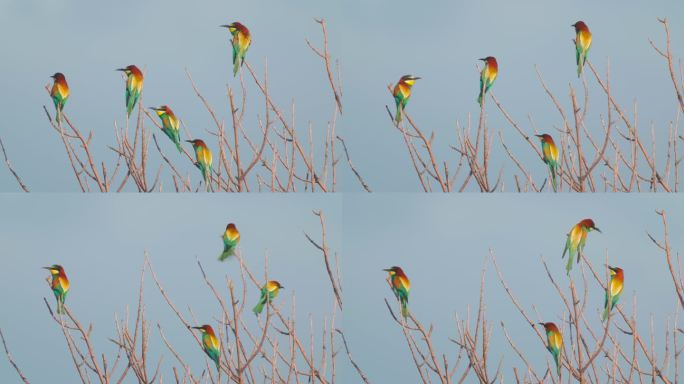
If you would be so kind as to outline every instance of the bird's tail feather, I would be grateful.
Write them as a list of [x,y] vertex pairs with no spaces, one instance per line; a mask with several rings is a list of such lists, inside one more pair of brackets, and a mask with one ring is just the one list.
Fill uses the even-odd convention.
[[557,177],[555,169],[552,167],[551,167],[552,185],[554,192],[557,192]]
[[580,53],[577,65],[578,65],[577,72],[578,78],[580,77],[582,73],[585,60],[586,57],[584,53]]
[[66,312],[64,308],[64,303],[61,301],[63,300],[58,299],[57,301],[57,305],[56,310],[57,314],[65,314]]
[[263,311],[263,308],[265,304],[265,300],[260,300],[257,304],[253,309],[253,312],[258,315],[259,314]]
[[566,273],[568,276],[572,267],[574,259],[574,254],[571,252],[570,252],[568,261],[566,265]]
[[219,261],[223,261],[230,257],[231,256],[235,255],[234,254],[235,249],[232,247],[229,248],[224,250],[220,256],[219,257]]
[[408,305],[407,301],[402,299],[400,302],[401,304],[401,308],[402,316],[406,319],[408,316]]
[[397,106],[397,108],[395,118],[395,123],[398,124],[402,121],[402,109],[401,104]]
[[241,58],[239,55],[235,58],[234,62],[234,66],[233,70],[234,76],[235,77],[241,65],[240,62],[241,62]]

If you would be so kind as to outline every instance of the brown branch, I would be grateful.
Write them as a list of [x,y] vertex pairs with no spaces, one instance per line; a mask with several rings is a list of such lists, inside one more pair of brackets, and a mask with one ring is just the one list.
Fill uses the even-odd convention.
[[355,175],[357,179],[362,186],[366,191],[370,193],[372,191],[368,185],[356,169],[352,163],[344,140],[339,135],[335,137],[342,143],[345,155],[348,163],[352,171]]
[[339,329],[335,329],[336,332],[341,336],[346,353],[350,361],[350,362],[357,372],[359,376],[363,381],[366,384],[370,384],[370,382],[360,367],[355,361],[352,356],[348,346],[346,338],[343,332]]
[[684,85],[680,83],[678,84],[677,78],[674,69],[673,60],[673,56],[671,51],[670,40],[670,33],[668,21],[665,17],[662,19],[658,18],[658,21],[662,24],[665,31],[666,37],[666,47],[665,52],[658,48],[656,46],[650,38],[649,41],[650,44],[660,55],[664,57],[668,64],[668,68],[675,91],[680,107],[682,112],[684,112],[684,98],[682,95],[682,91],[680,88],[684,89]]
[[330,261],[330,252],[327,244],[326,227],[324,213],[321,211],[314,211],[313,214],[319,217],[322,233],[322,241],[320,245],[312,239],[307,233],[303,233],[307,239],[311,244],[322,252],[328,276],[330,280],[333,291],[340,309],[342,309],[342,302],[341,289],[338,278],[336,278],[333,272]]
[[21,370],[15,362],[6,344],[6,341],[2,332],[2,329],[0,329],[0,338],[2,341],[3,346],[7,357],[9,362],[13,367],[23,382],[25,384],[29,384],[29,382],[27,378],[26,378]]
[[341,92],[340,90],[339,94],[337,88],[335,85],[331,68],[330,61],[330,56],[328,48],[328,37],[326,23],[325,19],[314,19],[317,23],[321,25],[324,40],[323,43],[323,52],[317,49],[306,39],[307,45],[320,57],[324,60],[329,82],[334,95],[337,107],[340,113],[342,113]]
[[665,252],[666,260],[675,289],[681,306],[684,308],[684,285],[681,279],[681,271],[678,279],[677,274],[675,271],[676,267],[672,260],[671,250],[669,242],[669,232],[666,214],[664,210],[662,211],[655,211],[661,218],[663,224],[664,234],[664,239],[662,243],[658,242],[654,237],[647,232],[648,237],[662,250]]
[[29,191],[28,187],[23,183],[21,179],[17,173],[13,168],[10,161],[9,161],[2,138],[0,138],[0,146],[2,150],[6,165],[11,173],[12,173],[20,187],[23,191],[28,193]]

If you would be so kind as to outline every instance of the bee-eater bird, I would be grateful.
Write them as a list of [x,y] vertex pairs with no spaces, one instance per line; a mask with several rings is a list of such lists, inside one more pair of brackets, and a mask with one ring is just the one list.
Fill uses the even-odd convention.
[[180,123],[171,109],[171,108],[165,105],[163,105],[157,108],[153,107],[149,109],[154,110],[161,120],[162,124],[162,130],[167,136],[170,139],[175,143],[179,152],[182,153],[182,149],[180,141]]
[[411,89],[417,80],[422,78],[410,75],[403,75],[400,79],[395,86],[393,91],[393,95],[395,100],[396,108],[396,112],[395,121],[397,124],[401,122],[402,118],[402,113],[408,102],[411,95]]
[[493,84],[498,74],[498,64],[496,58],[491,56],[486,57],[478,59],[485,62],[484,68],[482,69],[480,79],[480,86],[479,95],[477,101],[481,107],[483,102],[483,97]]
[[232,46],[234,71],[234,76],[236,75],[239,69],[244,63],[246,53],[251,43],[251,35],[248,28],[239,22],[233,22],[232,24],[222,25],[219,27],[228,28],[232,36],[231,42]]
[[66,81],[65,76],[61,73],[58,72],[51,76],[54,80],[52,88],[50,93],[54,103],[56,110],[56,119],[57,123],[61,123],[61,117],[63,109],[69,96],[69,87]]
[[202,334],[202,341],[203,349],[208,356],[214,361],[218,370],[220,370],[220,342],[214,332],[213,328],[209,325],[204,325],[200,326],[191,328],[200,330]]
[[240,240],[240,234],[235,224],[233,223],[229,223],[226,228],[224,232],[223,237],[224,249],[222,253],[219,257],[219,261],[223,261],[234,254],[237,246]]
[[257,315],[261,313],[265,304],[270,303],[278,296],[279,290],[285,288],[277,281],[271,280],[264,285],[261,290],[261,295],[259,301],[255,307],[253,308],[253,312]]
[[576,33],[575,46],[576,44],[576,53],[577,71],[578,77],[581,75],[586,59],[589,50],[591,46],[592,40],[592,35],[587,26],[583,21],[578,21],[572,25],[575,29]]
[[207,190],[209,190],[210,181],[212,168],[212,153],[206,145],[203,140],[196,139],[194,140],[185,140],[188,142],[192,143],[194,149],[196,154],[196,161],[195,165],[199,168],[202,174],[204,181],[207,186]]
[[127,117],[129,117],[137,102],[142,91],[143,83],[143,73],[134,65],[126,66],[128,67],[116,69],[118,71],[124,72],[127,77],[125,97],[127,112]]
[[616,305],[623,290],[624,286],[624,273],[622,269],[618,267],[614,267],[608,266],[610,273],[610,280],[606,290],[605,297],[604,311],[602,316],[602,320],[605,320],[608,316],[613,307]]
[[551,173],[551,180],[554,191],[557,191],[557,173],[559,165],[558,161],[559,159],[559,152],[551,136],[547,134],[543,134],[539,135],[534,135],[539,137],[542,144],[543,161],[548,165]]
[[560,356],[561,354],[563,342],[562,336],[557,326],[552,322],[545,323],[538,323],[545,328],[547,338],[547,350],[552,354],[557,368],[557,373],[560,377],[561,367]]
[[406,319],[408,316],[408,301],[410,289],[410,281],[404,272],[399,266],[394,266],[383,270],[389,273],[392,289],[395,295],[400,302],[402,316]]
[[567,235],[566,243],[562,258],[564,258],[566,253],[569,253],[569,259],[565,269],[568,275],[571,269],[575,255],[577,254],[577,263],[579,263],[585,244],[587,235],[591,230],[602,231],[596,227],[594,221],[591,219],[584,219],[572,227],[570,231]]
[[61,265],[54,264],[54,265],[43,268],[50,271],[51,275],[51,287],[56,299],[57,303],[57,314],[65,314],[64,303],[66,299],[69,289],[70,283]]

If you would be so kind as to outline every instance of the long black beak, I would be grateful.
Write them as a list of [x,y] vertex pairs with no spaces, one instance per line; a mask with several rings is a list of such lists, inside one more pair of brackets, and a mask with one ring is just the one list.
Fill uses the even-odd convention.
[[533,135],[540,138],[544,136],[543,135],[537,134]]
[[194,329],[202,329],[202,327],[198,326],[194,326],[190,328]]
[[486,61],[488,59],[484,58],[479,58],[478,60],[482,61]]
[[542,322],[540,322],[536,324],[543,326],[546,324]]
[[114,70],[116,71],[120,71],[125,72],[125,69],[123,68],[118,68]]
[[392,270],[390,269],[383,269],[383,271],[389,272]]
[[194,141],[192,140],[185,140],[185,142],[193,143],[192,142]]
[[218,27],[225,28],[229,28],[232,26],[228,25],[221,25]]
[[602,233],[602,232],[598,227],[594,227],[592,228],[600,233]]
[[50,267],[42,267],[42,269],[52,270],[52,268]]

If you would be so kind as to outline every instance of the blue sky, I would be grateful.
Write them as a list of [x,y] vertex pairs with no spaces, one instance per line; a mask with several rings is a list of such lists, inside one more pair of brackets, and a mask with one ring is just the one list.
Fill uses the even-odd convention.
[[[242,235],[240,249],[250,269],[263,281],[264,256],[269,255],[269,278],[279,280],[286,288],[278,298],[285,314],[289,314],[293,294],[296,298],[298,331],[308,339],[310,314],[318,342],[323,320],[332,313],[332,293],[320,254],[304,237],[303,230],[316,239],[320,238],[320,223],[311,210],[324,209],[328,227],[328,239],[331,249],[339,251],[341,244],[341,200],[331,195],[324,199],[316,196],[267,197],[263,196],[222,197],[178,196],[85,196],[63,195],[5,195],[0,197],[0,208],[5,218],[0,224],[0,252],[3,262],[0,296],[4,308],[0,317],[0,324],[14,357],[32,383],[56,382],[74,382],[77,377],[60,330],[50,317],[43,302],[44,297],[52,304],[55,298],[44,280],[48,273],[40,267],[57,263],[63,264],[72,283],[67,304],[84,324],[94,324],[92,337],[96,350],[104,352],[111,358],[116,353],[108,339],[115,336],[115,313],[121,320],[127,308],[136,309],[140,270],[146,250],[162,284],[181,311],[188,317],[188,306],[204,322],[215,324],[221,310],[202,280],[195,258],[202,262],[209,277],[226,298],[225,276],[236,280],[237,293],[241,294],[236,260],[220,263],[216,259],[223,248],[220,236],[228,220],[237,223]],[[150,355],[155,365],[161,352],[164,356],[164,374],[167,379],[171,376],[170,364],[175,361],[161,342],[156,324],[160,324],[169,340],[185,357],[195,373],[199,374],[204,366],[204,355],[165,302],[148,273],[145,287],[147,318],[152,327],[150,337]],[[0,374],[3,382],[14,382],[16,378],[3,353]],[[247,296],[248,311],[258,300],[259,290],[250,286]],[[346,360],[340,359],[340,375],[347,369]],[[250,312],[244,317],[248,323],[254,321]],[[338,312],[338,321],[341,326],[342,317]]]
[[[214,124],[193,92],[183,70],[187,67],[221,119],[229,121],[224,86],[237,84],[230,74],[230,54],[227,32],[216,26],[239,19],[250,27],[255,38],[247,59],[260,71],[268,59],[271,95],[284,111],[294,99],[298,126],[304,132],[311,121],[315,140],[320,143],[334,106],[322,64],[305,44],[305,37],[316,43],[320,41],[320,28],[311,18],[320,16],[328,20],[331,52],[341,62],[344,114],[338,122],[338,132],[346,138],[353,161],[374,191],[416,191],[419,187],[400,135],[389,123],[384,107],[394,103],[385,87],[407,72],[422,76],[407,110],[426,132],[435,131],[435,151],[439,158],[455,163],[455,154],[447,145],[457,143],[455,125],[476,118],[477,58],[492,54],[499,59],[500,75],[492,90],[527,132],[533,132],[526,118],[530,115],[543,132],[560,126],[560,119],[535,77],[534,64],[538,65],[548,84],[567,108],[568,85],[580,86],[575,76],[572,23],[583,18],[595,34],[590,58],[602,72],[610,61],[613,94],[627,111],[638,101],[640,127],[644,130],[652,124],[660,134],[675,117],[677,109],[665,63],[649,46],[647,38],[663,42],[663,31],[655,17],[670,17],[673,51],[680,56],[684,50],[680,36],[684,35],[684,3],[675,1],[653,1],[646,3],[529,0],[515,3],[499,1],[458,2],[440,1],[423,6],[401,1],[363,1],[323,2],[310,0],[230,2],[211,0],[198,5],[180,1],[128,1],[100,4],[84,1],[0,1],[0,20],[4,54],[0,69],[4,75],[2,138],[17,169],[34,191],[73,191],[77,188],[61,143],[47,123],[41,106],[52,104],[43,87],[55,71],[65,72],[73,91],[67,109],[79,128],[96,132],[92,143],[97,158],[111,164],[114,158],[106,146],[114,142],[113,125],[124,121],[123,81],[113,69],[133,63],[147,69],[143,103],[147,106],[169,103],[194,135],[202,136]],[[505,121],[492,104],[487,109],[494,140],[491,167],[497,171],[504,162],[507,175],[515,171],[506,157],[496,135],[500,130],[512,151],[531,169],[537,181],[546,176],[543,165]],[[601,114],[605,115],[605,104],[597,85],[590,81],[591,102],[587,123],[590,131],[597,132]],[[255,86],[249,83],[246,128],[253,136],[257,131],[256,116],[264,111]],[[355,192],[361,188],[342,161],[340,188]],[[0,190],[14,191],[18,189],[7,169],[0,170]],[[153,151],[149,164],[160,164],[159,155]],[[190,164],[181,164],[181,172],[196,172]]]
[[[664,256],[647,237],[646,230],[661,240],[662,224],[654,209],[667,209],[672,252],[681,252],[684,243],[676,234],[684,230],[684,207],[680,199],[667,196],[642,197],[598,195],[591,198],[579,197],[463,195],[453,197],[395,194],[379,196],[344,196],[344,266],[347,278],[353,274],[354,284],[346,286],[345,294],[350,305],[345,310],[345,324],[350,344],[356,346],[355,357],[363,363],[369,378],[386,382],[420,382],[419,377],[400,328],[391,318],[383,301],[386,297],[394,307],[399,307],[385,281],[386,272],[381,269],[397,265],[402,267],[412,282],[409,308],[425,327],[434,326],[433,341],[438,352],[447,354],[452,364],[458,350],[447,338],[457,338],[455,315],[465,321],[469,307],[474,317],[478,306],[481,271],[490,249],[494,252],[506,280],[526,311],[534,317],[536,308],[545,321],[560,323],[564,307],[546,276],[540,257],[544,257],[556,279],[566,291],[565,260],[561,259],[566,233],[579,220],[591,216],[603,233],[589,234],[585,251],[595,267],[602,265],[608,251],[609,263],[625,269],[625,288],[621,301],[627,313],[632,313],[632,300],[636,296],[642,336],[648,334],[648,320],[653,315],[658,356],[663,357],[662,331],[667,315],[671,321],[677,303]],[[498,280],[492,264],[487,264],[485,299],[487,317],[492,327],[489,363],[493,371],[502,356],[504,378],[512,379],[512,366],[524,372],[524,365],[507,343],[501,330],[500,321],[504,321],[507,330],[535,368],[541,371],[546,364],[548,353],[510,301]],[[590,279],[590,291],[586,315],[591,325],[598,326],[604,292]],[[571,273],[577,283],[579,269],[575,266]],[[614,327],[611,332],[620,339],[620,333]]]

